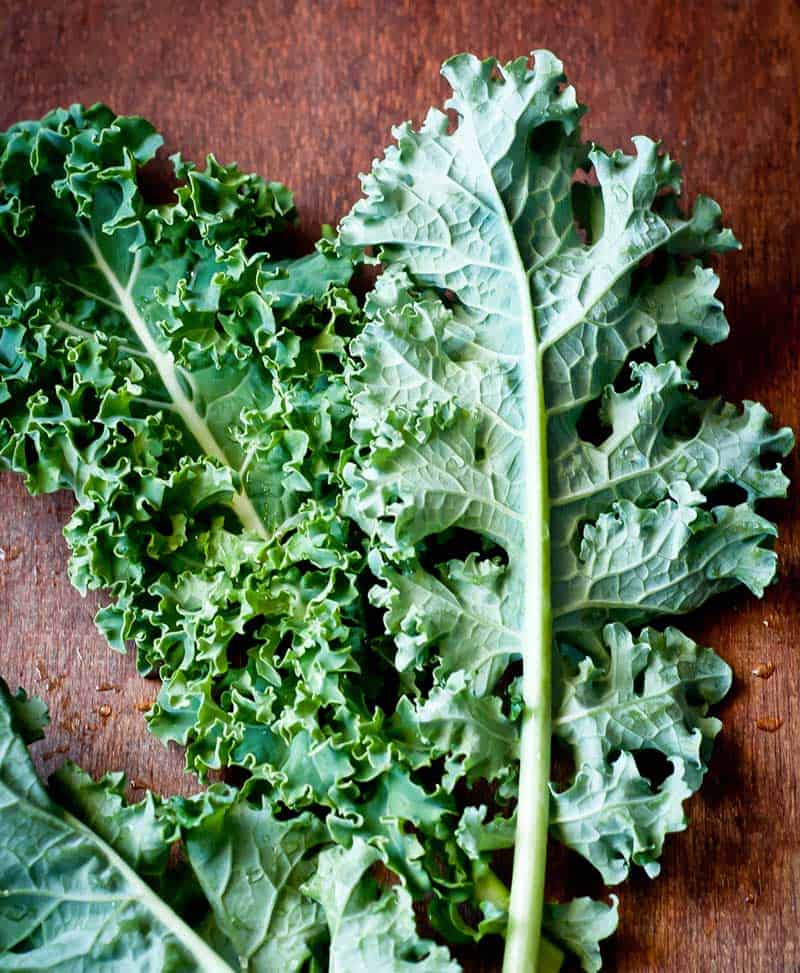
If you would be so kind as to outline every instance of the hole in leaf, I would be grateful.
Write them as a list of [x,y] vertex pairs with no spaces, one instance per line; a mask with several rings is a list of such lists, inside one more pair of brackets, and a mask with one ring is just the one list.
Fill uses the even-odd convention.
[[612,384],[614,389],[620,395],[635,386],[631,365],[647,363],[647,364],[656,365],[655,353],[652,343],[648,343],[632,350]]
[[767,449],[761,452],[759,457],[762,467],[766,470],[773,470],[777,468],[784,458],[780,453],[773,451]]
[[653,790],[657,790],[674,771],[673,767],[669,759],[658,750],[651,749],[633,751],[632,755],[639,773],[649,781]]
[[[521,658],[513,658],[493,688],[493,693],[501,698],[503,711],[508,717],[511,707],[511,701],[509,693],[509,689],[514,681],[522,676],[522,662]],[[521,687],[518,687],[518,692],[521,692]]]
[[601,418],[602,397],[598,396],[585,405],[576,426],[579,437],[585,442],[599,447],[608,437],[610,430],[608,426]]
[[672,439],[685,442],[695,438],[700,430],[702,421],[696,403],[691,402],[674,408],[667,416],[664,423],[664,432],[666,436]]
[[602,197],[597,188],[583,181],[574,181],[571,188],[571,199],[575,230],[578,236],[585,245],[592,245],[602,235],[603,227],[603,208]]
[[137,170],[136,175],[136,183],[143,200],[148,206],[156,206],[167,205],[175,203],[175,190],[180,183],[175,179],[173,167],[168,158],[159,152],[156,157]]
[[579,223],[577,219],[574,222],[574,226],[576,234],[581,243],[588,246],[590,243],[588,232],[586,228]]
[[421,565],[432,574],[437,574],[436,567],[453,559],[464,561],[471,554],[476,554],[482,559],[497,558],[504,566],[508,564],[508,556],[504,549],[479,533],[459,528],[452,528],[427,538],[418,546],[417,555]]
[[646,668],[642,668],[642,670],[635,675],[633,682],[633,688],[635,695],[640,696],[644,693],[645,686]]
[[576,526],[572,540],[573,551],[578,556],[580,555],[580,551],[585,529],[590,524],[594,522],[588,518],[581,518],[578,522]]
[[440,292],[440,299],[447,309],[453,309],[458,303],[458,299],[455,293],[449,289],[445,289]]
[[570,747],[554,735],[552,743],[551,766],[551,780],[557,787],[559,791],[567,789],[574,779],[576,768],[574,758]]
[[559,122],[554,121],[552,122],[547,122],[536,127],[533,132],[530,139],[530,145],[533,152],[538,155],[545,156],[552,155],[558,148],[563,140],[564,134],[564,130],[562,126]]
[[711,510],[720,506],[736,506],[747,501],[748,497],[747,491],[742,487],[735,483],[728,482],[720,484],[706,491],[706,500],[703,505],[705,509]]
[[457,111],[453,108],[446,108],[445,113],[448,119],[447,132],[448,135],[452,135],[457,129],[459,124],[459,116]]

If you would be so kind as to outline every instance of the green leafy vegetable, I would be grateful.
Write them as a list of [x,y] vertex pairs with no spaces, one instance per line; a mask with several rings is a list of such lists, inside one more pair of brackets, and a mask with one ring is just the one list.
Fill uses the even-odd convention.
[[[707,713],[731,684],[727,665],[676,629],[643,627],[688,611],[741,583],[759,596],[775,575],[774,526],[755,506],[787,491],[778,460],[793,444],[759,404],[736,406],[700,398],[687,367],[695,344],[723,341],[728,329],[705,255],[737,247],[714,202],[700,196],[688,215],[678,206],[679,168],[650,139],[637,137],[634,156],[590,147],[579,136],[580,107],[557,59],[544,52],[503,66],[462,54],[445,65],[458,125],[434,109],[419,132],[407,124],[364,182],[365,197],[308,257],[281,258],[282,235],[295,216],[289,190],[208,158],[202,170],[174,156],[175,200],[152,206],[140,190],[140,174],[162,141],[149,123],[97,106],[56,111],[0,134],[0,463],[23,474],[32,492],[71,489],[77,504],[65,532],[71,548],[70,574],[78,590],[105,588],[112,598],[96,619],[112,647],[135,644],[139,671],[163,681],[147,723],[158,738],[185,746],[187,768],[201,777],[235,766],[242,788],[214,785],[197,798],[127,802],[118,773],[94,782],[69,764],[53,781],[53,794],[91,829],[62,813],[32,776],[23,744],[42,730],[41,703],[7,697],[11,835],[29,789],[90,864],[82,877],[55,858],[29,881],[94,882],[94,860],[111,861],[123,900],[156,916],[119,929],[102,909],[92,918],[146,970],[145,954],[191,968],[191,950],[214,948],[217,963],[258,971],[456,969],[443,947],[416,934],[411,905],[418,902],[434,931],[453,944],[506,934],[505,973],[555,972],[567,950],[591,973],[601,968],[599,944],[616,926],[616,901],[543,902],[547,834],[590,860],[607,883],[621,882],[635,863],[654,876],[666,835],[685,826],[683,803],[702,783],[719,723]],[[62,957],[60,918],[74,907],[57,897],[56,910],[7,947],[13,957],[50,946]],[[361,306],[346,284],[368,246],[378,246],[385,269]],[[572,759],[568,781],[550,782],[550,738]],[[670,770],[658,784],[647,773],[646,751],[661,754]],[[178,918],[199,903],[206,918],[186,939]],[[515,864],[510,892],[497,854],[514,846]],[[379,862],[399,883],[380,892],[371,873]],[[176,841],[189,863],[179,875],[168,866]],[[742,501],[729,505],[717,491],[732,485]]]
[[173,824],[164,814],[160,803],[150,792],[136,805],[129,805],[125,798],[126,778],[121,772],[108,773],[98,781],[93,780],[73,763],[66,763],[54,773],[51,783],[53,792],[93,831],[114,848],[137,873],[151,881],[156,881],[164,872],[168,862],[170,845],[178,838]]
[[333,848],[321,854],[317,873],[306,885],[304,890],[322,904],[331,933],[329,973],[345,973],[358,969],[387,973],[411,973],[418,970],[427,973],[456,973],[461,968],[448,957],[447,949],[417,938],[410,895],[400,886],[390,893],[379,893],[376,884],[369,879],[369,868],[379,860],[379,853],[362,841],[356,841],[350,849]]
[[185,844],[188,860],[214,913],[216,929],[212,941],[221,935],[230,944],[231,966],[256,971],[300,971],[306,968],[315,941],[323,942],[327,929],[319,906],[299,891],[303,881],[314,873],[316,865],[310,855],[327,840],[324,826],[308,813],[286,822],[277,821],[266,806],[256,807],[240,800],[221,806],[185,830]]
[[0,682],[0,960],[4,970],[24,971],[123,970],[138,971],[223,973],[229,969],[186,923],[177,916],[106,842],[51,800],[36,776],[24,743],[25,724],[18,722],[19,705]]
[[[71,488],[78,504],[66,529],[72,578],[79,589],[106,588],[113,598],[96,619],[114,648],[134,642],[141,674],[159,676],[163,684],[147,722],[158,738],[183,744],[188,768],[201,775],[234,765],[260,781],[273,809],[316,810],[333,838],[347,847],[358,838],[370,842],[418,894],[428,894],[439,880],[427,859],[461,857],[450,833],[458,811],[451,791],[426,777],[431,761],[393,718],[405,687],[398,685],[383,633],[370,633],[365,591],[369,584],[363,534],[343,513],[339,469],[351,448],[349,391],[344,376],[349,341],[360,329],[361,311],[346,286],[356,255],[337,256],[327,237],[308,258],[272,261],[264,249],[292,215],[289,191],[210,160],[202,172],[175,157],[175,175],[183,182],[172,205],[151,207],[138,189],[138,173],[161,141],[149,124],[99,107],[53,112],[39,122],[17,124],[0,137],[3,213],[25,213],[24,219],[4,218],[0,235],[0,459],[24,474],[32,491]],[[436,894],[468,876],[456,861],[457,875],[443,877]]]
[[[0,231],[0,454],[7,465],[24,473],[32,491],[70,488],[78,504],[65,532],[73,552],[69,569],[78,589],[107,588],[113,599],[97,620],[113,647],[135,642],[141,674],[157,674],[164,683],[147,721],[157,736],[184,744],[188,767],[200,775],[236,764],[254,780],[256,807],[208,814],[200,846],[181,828],[199,887],[223,915],[207,926],[209,941],[235,965],[244,958],[255,970],[316,962],[320,906],[288,893],[308,877],[303,862],[271,875],[270,882],[285,891],[271,903],[257,895],[258,919],[241,916],[250,883],[222,887],[225,850],[210,843],[212,824],[226,834],[265,828],[273,810],[297,814],[285,840],[291,845],[334,839],[348,847],[369,841],[418,894],[430,893],[433,880],[425,855],[459,855],[446,821],[456,819],[455,798],[441,787],[422,786],[425,767],[416,740],[406,746],[379,706],[393,667],[366,635],[363,536],[342,513],[338,467],[351,444],[349,395],[343,374],[348,341],[360,326],[360,308],[345,284],[354,258],[336,255],[326,238],[309,258],[271,261],[263,245],[292,215],[289,192],[211,160],[202,172],[175,158],[179,187],[173,205],[152,207],[143,198],[136,179],[161,140],[147,123],[96,108],[52,112],[40,122],[16,125],[0,138],[0,175],[6,213],[25,213],[24,220],[5,220]],[[58,794],[178,909],[192,890],[161,869],[172,818],[151,798],[130,809],[122,800],[123,778],[111,774],[96,785],[73,769],[58,775]]]
[[[173,673],[194,682],[228,673],[235,653],[226,651],[234,639],[267,614],[273,621],[264,636],[274,646],[293,624],[277,621],[335,589],[324,623],[355,600],[344,578],[353,556],[346,551],[346,528],[326,529],[337,502],[330,483],[340,450],[347,444],[349,416],[341,370],[345,338],[357,310],[345,283],[353,262],[323,252],[292,262],[270,263],[262,246],[266,235],[284,225],[293,208],[289,191],[210,160],[205,171],[174,159],[176,177],[185,181],[171,207],[149,207],[137,189],[136,174],[162,141],[141,119],[118,118],[102,106],[53,112],[40,122],[18,124],[2,136],[0,166],[4,194],[26,218],[4,225],[1,450],[6,464],[23,472],[32,491],[71,488],[79,504],[65,532],[72,548],[71,577],[80,590],[107,586],[115,598],[97,619],[113,646],[135,641],[142,673],[157,671],[166,681],[164,698],[169,698]],[[160,736],[187,737],[162,708],[155,715]],[[299,592],[297,563],[308,561],[320,569],[304,577],[304,595]],[[291,545],[277,543],[289,532],[296,534]]]
[[617,923],[617,899],[612,895],[613,905],[609,907],[588,898],[578,898],[566,904],[547,904],[544,909],[543,928],[548,935],[580,960],[583,969],[589,973],[597,973],[602,965],[599,947],[599,942],[609,937],[615,931]]
[[[358,317],[355,300],[342,285],[352,273],[352,260],[334,256],[325,244],[311,257],[270,263],[262,244],[293,213],[289,191],[210,160],[203,172],[175,158],[176,177],[184,181],[173,206],[148,207],[137,187],[137,172],[161,142],[147,123],[96,108],[53,112],[40,122],[18,124],[2,136],[0,170],[8,213],[25,213],[25,219],[5,220],[0,279],[4,296],[0,388],[0,452],[8,465],[23,472],[32,491],[72,488],[79,503],[66,531],[72,550],[70,573],[79,589],[107,587],[115,600],[98,614],[99,625],[116,648],[135,641],[142,674],[157,673],[165,682],[149,723],[160,738],[187,744],[187,763],[197,771],[253,760],[243,724],[269,724],[283,706],[306,708],[306,722],[316,708],[344,698],[339,683],[353,667],[349,652],[360,643],[359,598],[352,576],[360,554],[350,546],[348,524],[337,514],[338,490],[332,480],[341,450],[349,444],[349,411],[341,368],[346,340]],[[259,749],[279,747],[271,730],[262,729]],[[285,728],[290,741],[305,726]]]
[[[718,206],[702,196],[685,216],[675,200],[680,187],[678,167],[649,139],[637,137],[633,156],[591,148],[579,139],[580,108],[556,58],[539,51],[533,70],[525,58],[504,65],[462,54],[444,65],[458,124],[433,109],[419,132],[406,123],[395,130],[397,142],[363,179],[365,196],[340,226],[348,246],[378,245],[386,270],[366,305],[367,323],[352,347],[358,362],[350,374],[358,455],[347,469],[349,510],[375,545],[370,562],[380,581],[373,595],[397,644],[396,665],[414,685],[434,684],[419,712],[439,707],[457,672],[462,710],[483,711],[484,741],[502,713],[522,713],[514,875],[509,902],[505,973],[534,969],[539,959],[548,809],[552,834],[594,862],[607,882],[621,881],[633,860],[654,875],[665,835],[684,826],[682,802],[700,783],[717,724],[704,713],[729,685],[728,667],[675,631],[635,633],[635,627],[660,616],[687,612],[741,582],[760,595],[775,573],[774,526],[753,510],[756,500],[785,494],[786,479],[766,458],[791,448],[789,430],[772,431],[766,411],[750,402],[743,409],[696,398],[686,365],[696,341],[717,342],[728,334],[713,273],[699,262],[705,253],[735,248],[731,232],[720,228]],[[575,778],[566,789],[548,788],[551,730],[573,747]],[[658,788],[638,770],[635,752],[657,748],[671,760],[672,770]],[[480,858],[496,843],[481,836],[475,816],[462,818],[461,845]],[[746,498],[737,506],[714,505],[714,489],[734,483]],[[559,648],[555,694],[564,701],[550,724],[552,638]],[[558,914],[582,921],[597,908],[574,904]],[[521,684],[502,679],[511,662],[522,657]],[[624,368],[631,352],[644,346],[653,360]],[[587,969],[597,967],[596,948],[576,947]],[[595,441],[583,427],[595,408],[600,432]],[[580,169],[594,170],[598,185],[574,180]],[[469,768],[481,752],[473,745],[462,766]],[[599,926],[610,932],[611,914],[603,910]],[[452,726],[456,755],[463,738]],[[576,943],[566,931],[554,939]]]
[[[380,854],[360,840],[347,851],[331,845],[323,825],[309,813],[284,822],[273,817],[263,799],[218,784],[196,797],[164,800],[149,793],[136,805],[126,803],[122,774],[107,775],[97,783],[72,763],[60,768],[52,783],[64,806],[56,803],[38,781],[25,745],[30,736],[31,705],[42,711],[38,701],[12,696],[0,680],[0,961],[4,970],[119,970],[221,973],[235,969],[255,973],[308,973],[322,969],[349,970],[356,959],[379,973],[406,973],[411,970],[458,972],[444,948],[417,938],[410,895],[401,887],[379,890],[368,871]],[[191,875],[176,874],[168,865],[172,846],[180,841]],[[182,887],[185,894],[173,903],[160,898],[155,889],[174,892]]]
[[553,723],[555,735],[571,747],[575,765],[582,766],[596,763],[600,754],[604,762],[615,750],[638,751],[656,749],[665,756],[682,762],[687,783],[694,790],[700,785],[721,722],[706,715],[709,705],[719,702],[731,686],[730,668],[710,649],[699,647],[675,628],[668,628],[663,632],[645,628],[635,640],[624,626],[615,623],[604,628],[603,639],[608,655],[604,666],[587,657],[581,660],[573,677],[564,683],[564,695]]
[[39,122],[20,123],[0,137],[0,177],[7,213],[24,213],[24,219],[5,219],[0,230],[0,460],[23,473],[32,491],[71,488],[78,503],[65,532],[72,551],[69,571],[78,589],[106,588],[113,598],[96,619],[114,648],[135,643],[140,673],[161,677],[162,687],[147,722],[159,739],[185,745],[187,767],[200,775],[234,765],[266,782],[272,806],[322,809],[330,835],[348,846],[356,836],[372,842],[421,894],[432,889],[420,836],[444,857],[456,801],[443,788],[423,788],[416,755],[402,760],[401,734],[390,740],[383,709],[396,709],[391,662],[367,634],[364,538],[343,512],[339,468],[351,447],[349,394],[344,375],[349,340],[360,329],[361,311],[346,286],[355,257],[336,255],[328,238],[307,258],[271,261],[263,247],[292,216],[291,195],[283,188],[210,160],[201,172],[175,156],[176,201],[168,206],[150,207],[138,189],[137,175],[161,141],[148,123],[98,107],[55,111]]

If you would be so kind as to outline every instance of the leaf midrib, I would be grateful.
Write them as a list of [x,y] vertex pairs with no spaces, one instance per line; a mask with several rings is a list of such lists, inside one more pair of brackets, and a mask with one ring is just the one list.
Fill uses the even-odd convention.
[[[231,969],[138,875],[111,847],[94,832],[66,810],[60,809],[56,815],[23,797],[15,795],[17,801],[27,816],[43,819],[49,827],[55,826],[62,834],[71,830],[82,836],[90,846],[95,848],[122,877],[130,891],[114,896],[85,898],[89,902],[131,902],[142,906],[154,916],[160,924],[180,942],[204,973],[234,973]],[[27,897],[38,895],[45,898],[49,891],[38,889],[26,889],[18,893]],[[79,897],[52,893],[49,897],[64,901],[85,901]],[[0,895],[7,897],[15,891],[2,889]]]
[[[593,807],[587,811],[579,813],[573,816],[563,816],[553,815],[551,819],[551,825],[569,824],[587,820],[594,817],[609,815],[613,817],[614,812],[626,811],[633,807],[663,800],[664,796],[673,796],[669,790],[663,790],[663,784],[661,789],[655,792],[651,791],[634,796],[625,795],[612,803],[605,801],[598,807]],[[626,782],[623,780],[615,781],[611,780],[611,786],[617,786]],[[565,791],[554,796],[564,796]],[[582,843],[589,844],[588,838]]]
[[[665,236],[645,249],[636,251],[636,257],[626,261],[601,289],[597,294],[591,296],[586,305],[582,307],[582,313],[556,332],[541,340],[540,347],[542,355],[587,319],[590,313],[612,290],[625,275],[636,268],[650,254],[663,247],[686,230],[691,224],[687,221],[674,228],[662,220],[663,224],[667,231]],[[580,247],[587,259],[587,264],[592,264],[594,252],[607,243],[602,233],[600,239],[590,247]],[[598,322],[598,327],[604,326]],[[619,246],[615,250],[622,250]]]
[[[234,470],[207,423],[183,390],[178,379],[179,370],[172,353],[159,348],[133,299],[132,292],[139,272],[140,252],[136,253],[128,280],[124,286],[106,260],[93,235],[81,226],[78,231],[91,255],[97,269],[107,282],[118,302],[119,311],[126,319],[131,329],[153,364],[172,403],[172,408],[180,417],[204,453],[228,469]],[[239,490],[234,491],[231,501],[231,506],[245,529],[265,539],[270,536],[242,482]]]
[[[558,717],[553,720],[553,727],[564,726],[594,716],[599,713],[615,714],[619,711],[639,707],[645,703],[649,704],[661,698],[666,705],[667,702],[679,705],[672,693],[683,685],[679,677],[657,691],[638,695],[634,692],[627,699],[619,699],[612,703],[602,703],[581,709],[563,716]],[[679,721],[675,720],[670,726],[674,726]],[[621,692],[620,688],[615,688],[614,692]],[[575,696],[577,706],[581,705]]]
[[516,546],[523,569],[523,614],[520,634],[523,652],[523,692],[525,710],[520,737],[521,768],[512,881],[509,904],[507,937],[503,963],[504,973],[519,973],[536,964],[539,954],[543,906],[549,805],[550,747],[552,729],[550,713],[550,679],[551,629],[548,473],[541,348],[538,347],[531,287],[509,216],[471,118],[463,116],[459,130],[468,132],[474,142],[474,156],[479,162],[496,203],[492,209],[507,238],[511,264],[504,270],[512,277],[522,313],[514,316],[496,312],[515,321],[521,332],[522,344],[521,364],[524,429],[521,448],[524,474],[522,543]]

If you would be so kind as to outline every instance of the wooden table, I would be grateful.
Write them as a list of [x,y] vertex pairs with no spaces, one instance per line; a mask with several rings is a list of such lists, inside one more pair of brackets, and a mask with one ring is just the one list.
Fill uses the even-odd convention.
[[[687,194],[702,190],[718,199],[745,249],[720,264],[732,335],[723,349],[699,355],[704,390],[764,401],[780,421],[800,428],[798,298],[800,291],[800,218],[796,167],[800,162],[800,8],[790,0],[694,3],[610,2],[567,3],[519,2],[245,2],[0,0],[0,38],[4,61],[2,125],[72,101],[105,100],[119,112],[144,114],[165,134],[167,149],[199,160],[208,150],[295,187],[306,228],[339,219],[359,193],[356,175],[387,142],[389,125],[409,117],[416,121],[446,94],[437,70],[443,58],[464,48],[506,59],[545,46],[559,53],[590,112],[584,130],[607,147],[627,146],[630,134],[659,135],[687,169]],[[661,878],[652,883],[640,874],[622,890],[620,935],[607,953],[609,969],[629,973],[713,971],[743,973],[786,973],[800,969],[800,810],[798,801],[800,513],[796,499],[773,507],[781,527],[782,582],[760,602],[741,593],[720,600],[684,626],[690,634],[718,648],[735,669],[736,687],[721,712],[725,726],[704,792],[690,803],[690,831],[668,839]],[[45,696],[54,724],[36,759],[48,770],[67,754],[94,772],[124,767],[136,781],[168,792],[190,788],[178,750],[166,752],[147,735],[140,710],[156,690],[135,675],[133,659],[109,653],[91,622],[100,599],[81,600],[65,579],[66,548],[59,531],[71,508],[67,496],[30,499],[14,476],[2,476],[0,669],[8,680]],[[750,674],[759,662],[774,662],[777,672],[767,682]],[[775,734],[755,728],[763,716],[784,719]],[[472,971],[497,969],[489,953],[472,963]]]

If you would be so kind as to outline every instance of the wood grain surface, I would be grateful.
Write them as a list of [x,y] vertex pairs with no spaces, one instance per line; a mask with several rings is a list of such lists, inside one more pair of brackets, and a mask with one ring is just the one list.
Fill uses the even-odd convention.
[[[791,0],[752,3],[544,2],[245,2],[0,0],[0,47],[4,66],[0,124],[39,115],[56,104],[105,100],[119,112],[144,114],[165,134],[166,148],[199,160],[208,150],[293,186],[307,230],[338,219],[360,193],[356,176],[387,143],[390,124],[422,115],[446,93],[437,68],[446,56],[465,49],[506,58],[547,46],[562,58],[582,100],[591,106],[584,131],[607,147],[627,147],[630,134],[660,136],[686,169],[688,196],[702,190],[718,200],[745,249],[719,263],[733,336],[722,349],[699,355],[704,390],[764,401],[780,422],[800,428],[798,303],[800,236],[797,171],[800,160],[800,8]],[[638,875],[622,889],[620,934],[607,952],[608,969],[626,973],[713,971],[740,973],[787,973],[800,970],[800,802],[798,793],[800,522],[796,488],[793,499],[772,509],[780,525],[781,581],[760,603],[743,593],[720,599],[684,626],[694,637],[718,648],[735,669],[735,688],[721,713],[725,725],[705,788],[689,806],[690,829],[669,839],[657,882]],[[137,782],[168,792],[191,789],[178,751],[164,751],[146,732],[141,710],[157,687],[136,677],[133,659],[110,653],[91,623],[100,598],[81,600],[65,578],[66,547],[59,531],[72,506],[65,496],[30,499],[14,476],[0,477],[0,606],[0,669],[6,678],[46,697],[54,724],[36,759],[48,771],[66,754],[95,772],[125,768]],[[474,949],[464,964],[474,973],[498,969],[495,951]],[[767,681],[750,674],[759,662],[774,662],[776,674]],[[774,734],[756,728],[763,717],[784,721]]]

